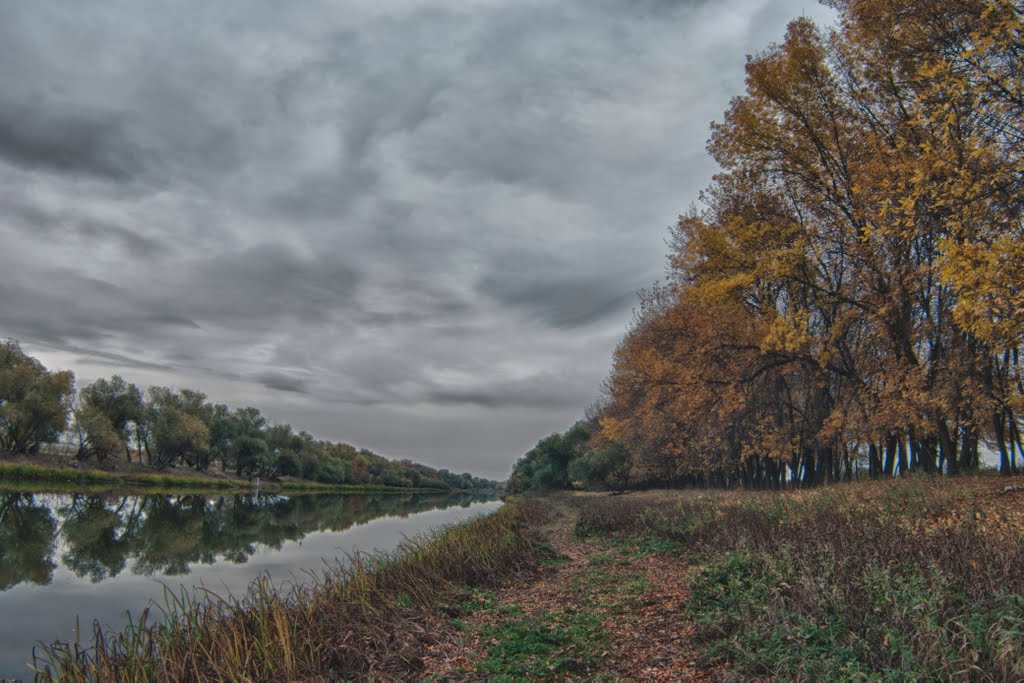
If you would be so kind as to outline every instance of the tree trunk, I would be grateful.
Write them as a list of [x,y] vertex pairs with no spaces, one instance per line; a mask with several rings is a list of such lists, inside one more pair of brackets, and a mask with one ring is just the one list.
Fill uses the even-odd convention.
[[976,429],[972,426],[964,426],[962,436],[960,454],[960,469],[970,471],[976,471],[979,467],[978,439]]
[[1011,459],[1011,471],[1015,473],[1017,470],[1016,456],[1018,451],[1024,453],[1020,448],[1020,437],[1018,432],[1016,419],[1009,407],[1006,408],[1007,418],[1007,422],[1009,426],[1010,457]]
[[869,445],[868,452],[869,478],[875,479],[879,476],[880,460],[878,452],[878,448],[873,441]]
[[952,437],[947,423],[944,419],[940,419],[937,424],[938,429],[939,449],[939,461],[938,470],[940,474],[943,472],[943,466],[945,462],[945,470],[948,474],[953,475],[957,474],[959,470],[959,465],[957,455],[957,441]]
[[887,477],[891,478],[894,473],[897,444],[897,436],[894,432],[890,432],[886,437],[885,450],[884,472]]

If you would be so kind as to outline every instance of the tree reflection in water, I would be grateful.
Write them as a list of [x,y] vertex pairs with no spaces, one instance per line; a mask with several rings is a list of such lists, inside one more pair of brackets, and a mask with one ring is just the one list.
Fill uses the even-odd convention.
[[165,496],[149,495],[112,496],[0,493],[0,592],[24,581],[47,586],[53,579],[55,553],[60,549],[62,564],[79,577],[98,582],[124,572],[128,566],[133,574],[187,575],[193,565],[226,561],[245,564],[260,546],[278,550],[287,541],[296,541],[311,533],[321,531],[341,531],[381,516],[411,514],[489,499],[470,495],[391,494],[387,495],[303,495],[288,497],[248,494],[208,497],[200,495]]
[[32,494],[16,493],[0,494],[0,592],[24,581],[45,585],[51,582],[55,564],[53,560],[57,522],[50,508],[36,503]]

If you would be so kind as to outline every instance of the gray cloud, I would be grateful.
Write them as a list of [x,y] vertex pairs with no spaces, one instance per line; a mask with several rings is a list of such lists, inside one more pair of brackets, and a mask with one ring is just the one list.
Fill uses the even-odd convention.
[[579,398],[594,390],[587,383],[587,378],[564,371],[556,373],[539,373],[524,379],[508,381],[483,383],[475,388],[451,388],[435,389],[429,393],[429,401],[445,406],[461,406],[468,405],[486,408],[506,408],[513,407],[539,410],[548,409],[581,411]]
[[43,236],[51,240],[72,241],[77,242],[85,249],[92,251],[99,245],[112,244],[124,251],[126,255],[132,258],[152,260],[168,255],[174,248],[169,242],[145,234],[138,229],[66,211],[55,212],[28,202],[9,191],[5,193],[0,189],[0,213],[6,220],[8,229],[18,231],[28,235]]
[[0,2],[0,335],[17,337],[49,366],[74,368],[83,379],[120,372],[133,382],[197,387],[218,401],[261,407],[269,416],[320,436],[498,477],[540,436],[569,425],[596,395],[638,290],[662,275],[665,227],[696,198],[713,169],[703,149],[709,124],[742,88],[744,56],[783,36],[784,22],[810,8],[793,0],[582,0],[337,2],[161,3],[150,0]]
[[307,382],[302,379],[279,373],[273,372],[265,372],[258,375],[255,379],[271,390],[301,394],[307,393]]
[[359,272],[330,256],[301,256],[286,246],[277,244],[261,244],[241,250],[198,259],[190,265],[183,266],[180,275],[176,272],[167,273],[166,281],[182,295],[175,304],[182,311],[214,324],[241,322],[261,326],[273,325],[283,318],[315,323],[328,318],[333,310],[346,305],[353,295],[359,279]]
[[150,260],[159,258],[170,249],[170,245],[160,240],[146,236],[124,226],[86,220],[77,223],[70,229],[82,239],[94,242],[114,242],[130,256],[137,259]]
[[0,156],[16,164],[56,171],[94,174],[113,179],[126,179],[137,173],[142,165],[141,150],[123,141],[120,121],[100,117],[92,118],[87,114],[77,117],[59,115],[41,118],[37,108],[22,106],[3,110],[0,119]]
[[599,276],[575,279],[570,276],[539,281],[522,278],[504,278],[496,274],[485,279],[481,287],[482,291],[491,294],[500,303],[526,310],[530,316],[555,327],[569,329],[588,325],[620,313],[634,302],[635,291],[625,290],[621,281],[612,282]]

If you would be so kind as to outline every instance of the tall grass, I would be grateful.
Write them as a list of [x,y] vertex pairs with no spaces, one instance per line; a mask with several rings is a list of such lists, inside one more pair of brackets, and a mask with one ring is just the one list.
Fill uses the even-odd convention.
[[690,580],[691,602],[680,620],[694,620],[708,660],[731,664],[739,674],[787,679],[898,680],[1024,680],[1024,504],[1013,495],[1000,494],[1007,481],[990,476],[953,480],[914,479],[910,481],[846,485],[816,491],[781,494],[693,494],[672,500],[651,501],[640,498],[584,500],[576,532],[655,536],[669,539],[698,566]]
[[145,610],[140,620],[119,632],[107,633],[95,626],[87,647],[77,642],[55,644],[40,649],[34,663],[42,681],[201,681],[340,680],[378,677],[403,679],[416,674],[424,648],[436,636],[440,621],[436,608],[467,587],[490,586],[511,574],[535,568],[534,541],[528,531],[543,512],[543,504],[536,501],[517,501],[488,516],[447,528],[433,537],[409,540],[394,553],[353,558],[298,586],[275,588],[265,577],[254,582],[246,595],[232,599],[209,592],[168,594],[160,611]]

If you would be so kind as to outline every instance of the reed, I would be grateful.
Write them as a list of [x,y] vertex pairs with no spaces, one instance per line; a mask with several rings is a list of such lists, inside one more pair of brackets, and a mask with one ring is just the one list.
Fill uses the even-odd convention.
[[245,596],[222,596],[210,591],[166,593],[162,605],[146,609],[138,620],[120,631],[108,633],[94,624],[85,644],[76,640],[39,647],[33,663],[41,681],[98,681],[344,680],[356,678],[408,678],[420,670],[420,657],[445,621],[437,609],[469,588],[493,586],[508,576],[536,568],[535,541],[531,532],[545,505],[537,501],[514,501],[490,515],[444,529],[432,536],[409,539],[394,553],[353,556],[306,580],[286,586],[275,586],[264,576],[253,582]]

